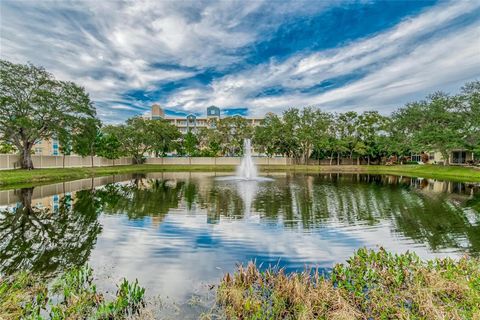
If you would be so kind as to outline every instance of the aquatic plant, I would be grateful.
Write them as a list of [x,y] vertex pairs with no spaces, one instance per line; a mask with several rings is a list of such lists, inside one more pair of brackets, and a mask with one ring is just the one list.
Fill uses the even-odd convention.
[[22,272],[0,280],[0,319],[15,319],[42,320],[47,315],[47,319],[57,320],[64,319],[121,319],[137,314],[144,305],[144,297],[145,289],[139,286],[137,279],[133,284],[125,279],[119,285],[115,298],[111,301],[107,301],[104,294],[98,292],[93,280],[93,270],[87,266],[72,269],[62,275],[54,281],[50,289],[46,285],[48,281],[33,273]]
[[23,317],[27,318],[32,315],[39,314],[41,309],[45,306],[45,301],[47,293],[47,289],[46,285],[38,282],[32,274],[25,272],[20,272],[14,276],[8,277],[0,277],[0,319],[19,319]]
[[217,301],[229,319],[480,319],[480,260],[466,257],[456,260],[449,258],[422,261],[415,253],[393,254],[381,249],[377,251],[360,249],[344,264],[336,264],[328,278],[311,269],[301,273],[286,274],[283,269],[261,271],[252,262],[245,267],[240,266],[233,275],[226,274],[217,290]]

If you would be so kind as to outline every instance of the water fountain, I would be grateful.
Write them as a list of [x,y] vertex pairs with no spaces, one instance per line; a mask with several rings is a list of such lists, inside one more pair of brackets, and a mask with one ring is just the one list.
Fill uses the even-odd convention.
[[249,139],[244,139],[244,154],[240,164],[237,168],[237,172],[236,176],[240,179],[247,180],[255,180],[257,177],[257,169],[253,161],[251,154],[251,140]]
[[236,170],[236,176],[231,176],[217,177],[216,180],[227,181],[237,181],[242,183],[253,182],[259,182],[274,181],[271,178],[258,176],[258,171],[256,166],[252,158],[252,148],[250,139],[244,139],[244,154],[239,165]]

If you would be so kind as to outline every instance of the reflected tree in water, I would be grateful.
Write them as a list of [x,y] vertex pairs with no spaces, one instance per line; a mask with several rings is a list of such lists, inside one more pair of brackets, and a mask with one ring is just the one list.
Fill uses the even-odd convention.
[[394,218],[396,231],[413,240],[420,243],[427,243],[431,249],[436,250],[447,248],[455,248],[464,250],[467,252],[475,253],[480,253],[480,226],[478,222],[480,219],[478,212],[470,212],[477,216],[476,221],[472,223],[464,210],[460,207],[449,201],[443,196],[439,199],[432,199],[431,197],[422,195],[415,201],[405,202],[402,209],[392,213]]
[[32,200],[33,188],[20,189],[20,205],[12,211],[0,212],[0,268],[2,272],[10,273],[24,269],[43,272],[52,272],[83,264],[87,261],[98,235],[101,231],[101,227],[97,220],[100,210],[94,194],[91,190],[80,191],[76,195],[75,204],[69,195],[60,198],[57,209],[32,207]]
[[198,195],[197,185],[191,181],[187,181],[184,187],[184,200],[187,206],[188,211],[189,210],[193,210],[192,209],[197,200],[197,193]]
[[136,219],[150,216],[163,217],[173,208],[177,208],[182,198],[185,182],[178,182],[171,180],[141,179],[137,179],[132,182],[127,184],[110,184],[101,189],[97,190],[97,195],[103,206],[103,211],[108,214],[125,214],[131,219]]
[[480,252],[480,214],[478,208],[478,194],[465,201],[465,205],[471,208],[466,211],[463,206],[453,201],[448,193],[432,193],[422,191],[428,186],[428,182],[395,177],[368,175],[312,175],[296,174],[295,177],[288,177],[284,180],[277,179],[271,187],[262,189],[257,195],[254,205],[256,210],[265,219],[282,221],[285,227],[320,228],[328,223],[335,222],[348,226],[354,226],[362,224],[375,225],[385,221],[393,221],[393,231],[420,243],[426,243],[433,251],[448,248],[455,248],[472,252]]

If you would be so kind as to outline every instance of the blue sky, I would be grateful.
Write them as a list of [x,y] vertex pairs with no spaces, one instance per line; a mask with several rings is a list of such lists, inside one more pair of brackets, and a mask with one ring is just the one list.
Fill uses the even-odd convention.
[[268,112],[281,112],[290,107],[316,106],[326,111],[369,110],[375,109],[387,114],[406,103],[438,90],[454,93],[466,82],[480,78],[480,1],[232,1],[21,1],[1,0],[0,5],[0,58],[19,63],[31,62],[45,67],[60,79],[73,81],[85,87],[96,104],[99,117],[106,122],[118,122],[149,110],[150,104],[159,103],[171,114],[193,113],[204,114],[208,105],[218,105],[228,114],[262,115]]

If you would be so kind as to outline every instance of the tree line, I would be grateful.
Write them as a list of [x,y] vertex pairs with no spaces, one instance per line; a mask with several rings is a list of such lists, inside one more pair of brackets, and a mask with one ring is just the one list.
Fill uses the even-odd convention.
[[310,159],[329,159],[330,164],[338,164],[341,158],[370,162],[390,157],[396,160],[414,153],[439,151],[446,160],[453,149],[469,150],[480,157],[480,80],[465,84],[458,94],[452,95],[440,92],[433,93],[423,100],[409,103],[387,116],[375,111],[334,113],[326,112],[314,107],[289,108],[280,115],[268,113],[260,126],[253,127],[248,120],[240,116],[227,117],[213,121],[208,127],[202,127],[183,134],[165,119],[146,119],[140,116],[131,118],[119,125],[103,125],[96,115],[95,107],[86,91],[75,83],[57,80],[43,68],[31,64],[23,65],[0,60],[0,153],[15,150],[20,154],[21,168],[32,169],[33,165],[31,156],[33,148],[39,140],[56,138],[59,144],[59,152],[65,156],[73,153],[86,157],[95,155],[114,160],[124,156],[132,157],[135,163],[142,163],[147,155],[164,156],[170,152],[182,156],[239,156],[243,154],[243,139],[251,138],[256,151],[270,157],[283,156],[295,159],[297,163],[306,163]]
[[339,164],[341,158],[348,158],[359,163],[362,159],[368,163],[388,159],[394,162],[405,161],[412,154],[420,154],[424,152],[440,152],[446,165],[452,151],[457,149],[470,151],[480,158],[480,81],[474,81],[464,85],[458,94],[454,95],[438,92],[432,94],[422,100],[409,103],[387,116],[381,114],[377,111],[366,111],[359,113],[352,111],[341,113],[326,112],[314,107],[288,109],[280,115],[268,113],[260,126],[252,127],[247,119],[239,116],[229,117],[218,120],[209,127],[204,127],[180,137],[175,148],[178,154],[192,156],[241,156],[243,152],[242,147],[244,138],[252,138],[255,150],[270,157],[283,156],[295,159],[299,163],[306,163],[310,159],[329,159],[330,164]]
[[432,152],[440,152],[447,165],[451,151],[458,149],[470,151],[480,157],[480,81],[474,81],[464,85],[459,94],[451,95],[441,92],[434,93],[422,100],[409,103],[393,112],[390,116],[381,115],[378,111],[330,113],[311,107],[300,109],[290,108],[280,116],[273,114],[267,115],[262,126],[256,128],[254,136],[255,145],[268,155],[281,154],[305,163],[309,158],[322,159],[339,162],[341,158],[371,161],[392,157],[396,159],[405,158],[413,153]]

